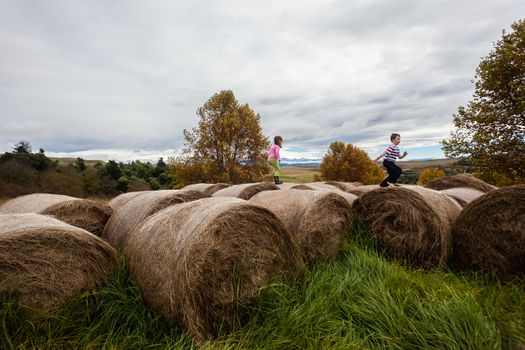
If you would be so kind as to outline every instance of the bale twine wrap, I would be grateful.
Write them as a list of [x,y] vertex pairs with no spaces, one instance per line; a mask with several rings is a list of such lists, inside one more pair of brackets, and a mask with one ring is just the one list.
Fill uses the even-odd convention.
[[351,193],[357,196],[360,196],[371,191],[382,188],[378,185],[363,185],[361,186],[356,186],[352,188],[348,188],[347,192]]
[[197,341],[214,337],[221,326],[228,329],[238,315],[238,303],[255,301],[261,287],[279,275],[287,276],[304,269],[297,246],[281,222],[268,210],[236,198],[205,198],[197,201],[171,206],[150,217],[131,236],[125,248],[133,278],[139,287],[147,304],[159,313],[170,323],[182,326],[190,331]]
[[108,205],[114,210],[118,209],[124,205],[129,201],[134,198],[149,192],[151,191],[136,191],[134,192],[129,192],[121,194],[116,197],[115,197],[108,202]]
[[199,183],[197,184],[191,184],[184,187],[183,190],[193,190],[202,192],[207,196],[211,196],[216,192],[222,189],[230,187],[230,184],[224,183],[209,184],[205,183]]
[[101,235],[106,224],[112,214],[112,209],[108,206],[91,200],[81,199],[64,195],[41,193],[36,193],[15,198],[8,201],[0,207],[0,214],[35,213],[52,216],[71,225],[84,229],[96,235]]
[[460,174],[462,175],[447,176],[441,177],[433,180],[426,184],[424,187],[436,190],[443,190],[452,188],[463,187],[476,189],[486,193],[498,188],[485,182],[471,175],[467,174]]
[[141,194],[130,199],[122,206],[116,209],[107,224],[102,235],[112,246],[118,249],[123,249],[129,236],[146,218],[171,205],[196,200],[206,197],[202,192],[187,190],[160,190],[158,191],[147,191],[141,192]]
[[347,191],[356,187],[357,186],[362,186],[363,184],[359,182],[350,182],[332,181],[326,181],[325,184],[331,185],[337,187],[343,191]]
[[264,191],[275,190],[279,190],[279,187],[272,183],[268,182],[262,182],[258,183],[251,183],[235,185],[218,191],[213,194],[214,197],[235,197],[240,198],[245,200],[249,200],[253,196],[258,193]]
[[0,294],[8,294],[13,296],[22,304],[45,311],[52,311],[62,306],[80,295],[83,291],[94,290],[103,286],[109,273],[117,269],[119,264],[116,252],[111,246],[100,238],[86,231],[50,217],[32,213],[26,214],[0,214]]
[[445,194],[457,201],[462,207],[464,207],[471,202],[485,193],[481,191],[473,188],[467,188],[460,187],[456,188],[452,188],[440,191]]
[[354,217],[350,205],[345,198],[336,192],[308,190],[292,190],[261,192],[250,199],[250,203],[261,205],[275,214],[292,234],[299,246],[305,262],[311,265],[317,261],[337,256],[346,231],[352,227]]
[[436,191],[416,186],[409,187],[391,187],[377,189],[364,194],[355,201],[353,207],[365,229],[377,242],[379,249],[383,250],[390,258],[401,261],[407,261],[411,266],[427,268],[440,267],[446,264],[451,253],[451,227],[461,210],[459,204],[446,195]]
[[474,200],[465,207],[459,216],[453,228],[453,248],[452,265],[463,270],[474,270],[495,271],[500,278],[507,281],[516,280],[523,280],[525,276],[525,184],[506,187],[492,191]]

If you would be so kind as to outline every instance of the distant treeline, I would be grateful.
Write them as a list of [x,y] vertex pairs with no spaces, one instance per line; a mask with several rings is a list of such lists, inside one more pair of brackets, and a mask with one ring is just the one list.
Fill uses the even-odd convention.
[[148,162],[135,161],[128,163],[117,162],[112,160],[104,163],[98,162],[91,166],[87,166],[82,158],[78,158],[74,163],[62,165],[57,160],[53,160],[46,156],[43,149],[33,153],[30,143],[26,141],[20,141],[14,148],[12,152],[6,152],[0,156],[0,197],[11,197],[38,192],[63,194],[79,197],[95,196],[104,197],[114,196],[129,191],[166,189],[171,188],[174,178],[167,173],[167,165],[161,157],[155,165]]

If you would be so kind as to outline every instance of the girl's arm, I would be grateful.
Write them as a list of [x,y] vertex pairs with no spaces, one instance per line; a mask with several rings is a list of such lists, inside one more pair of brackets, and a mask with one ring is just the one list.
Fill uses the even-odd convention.
[[375,160],[374,158],[374,162],[378,162],[380,158],[381,159],[386,153],[387,152],[385,152],[381,153]]

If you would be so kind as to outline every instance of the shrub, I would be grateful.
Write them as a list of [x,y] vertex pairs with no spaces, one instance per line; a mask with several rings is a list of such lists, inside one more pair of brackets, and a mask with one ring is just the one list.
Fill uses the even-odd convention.
[[433,167],[423,170],[420,174],[418,180],[418,185],[422,186],[433,180],[437,178],[443,177],[446,175],[445,174],[442,169]]

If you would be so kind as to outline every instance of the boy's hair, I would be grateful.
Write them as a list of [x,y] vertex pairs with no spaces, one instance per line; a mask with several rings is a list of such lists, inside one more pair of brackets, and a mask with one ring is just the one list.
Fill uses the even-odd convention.
[[400,138],[400,134],[396,133],[392,133],[390,137],[391,142],[392,142],[396,139],[395,138],[399,136]]
[[274,139],[274,144],[278,144],[283,141],[283,138],[280,136],[275,136]]

